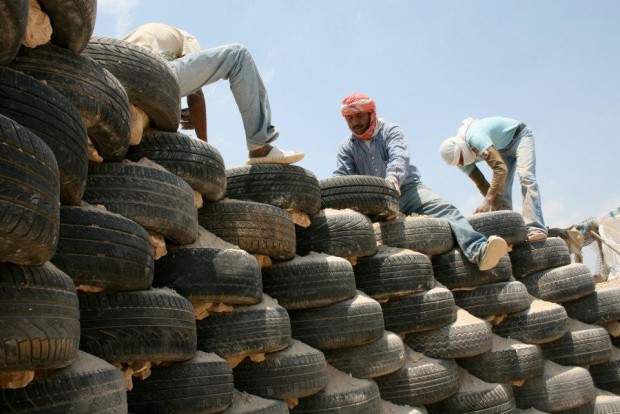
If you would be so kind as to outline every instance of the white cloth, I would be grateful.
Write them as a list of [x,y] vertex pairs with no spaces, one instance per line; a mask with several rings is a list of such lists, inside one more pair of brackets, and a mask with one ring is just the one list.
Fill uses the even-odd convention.
[[476,161],[477,155],[467,143],[465,139],[465,135],[470,126],[476,121],[472,118],[463,119],[463,125],[458,130],[456,136],[449,138],[442,143],[440,147],[440,154],[446,163],[451,166],[459,165],[459,162],[462,157],[463,161],[463,165],[468,165]]
[[199,52],[201,48],[197,39],[190,34],[180,29],[167,25],[159,23],[148,23],[139,27],[127,35],[122,39],[146,48],[153,53],[162,56],[166,61],[171,61],[191,53]]

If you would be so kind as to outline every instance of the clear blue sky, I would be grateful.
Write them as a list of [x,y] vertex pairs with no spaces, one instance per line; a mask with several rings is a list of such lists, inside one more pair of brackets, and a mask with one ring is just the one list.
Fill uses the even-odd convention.
[[[336,148],[349,132],[338,110],[343,97],[354,92],[364,92],[376,99],[379,117],[401,125],[409,141],[411,158],[421,171],[423,182],[469,215],[481,199],[473,183],[456,168],[445,165],[437,150],[442,140],[454,134],[464,117],[508,116],[528,123],[536,139],[538,177],[546,222],[551,228],[568,226],[620,206],[620,139],[618,135],[620,116],[620,1],[614,0],[286,0],[166,0],[99,0],[95,35],[120,37],[142,23],[157,21],[177,26],[193,34],[204,48],[239,42],[251,51],[268,90],[275,124],[281,132],[276,144],[284,148],[304,151],[307,157],[297,164],[314,172],[319,180],[330,176],[334,168]],[[226,80],[202,88],[207,98],[210,142],[221,151],[227,168],[242,165],[247,158],[242,123]],[[521,195],[515,185],[515,209],[520,211]]]

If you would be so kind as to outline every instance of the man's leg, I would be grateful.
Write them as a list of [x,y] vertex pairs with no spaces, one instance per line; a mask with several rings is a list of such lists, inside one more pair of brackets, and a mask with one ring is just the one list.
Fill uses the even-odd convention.
[[535,174],[535,149],[534,138],[530,130],[526,128],[519,136],[516,151],[516,157],[517,171],[519,176],[523,201],[522,214],[529,233],[541,231],[545,234],[547,233],[544,222],[542,211],[542,206],[539,188]]

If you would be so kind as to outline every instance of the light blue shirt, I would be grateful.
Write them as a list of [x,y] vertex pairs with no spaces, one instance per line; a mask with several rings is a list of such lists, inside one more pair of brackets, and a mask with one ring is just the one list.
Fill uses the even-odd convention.
[[400,126],[384,121],[378,132],[370,141],[370,145],[351,135],[342,142],[338,150],[336,161],[336,169],[332,174],[336,176],[353,175],[368,175],[383,178],[390,176],[396,177],[401,186],[420,180],[420,174],[418,169],[410,163],[408,143]]
[[[521,122],[513,119],[502,117],[488,117],[475,121],[469,128],[465,135],[465,140],[471,148],[477,150],[478,154],[486,150],[493,145],[497,150],[501,150],[509,145],[513,138],[517,129]],[[474,169],[474,164],[483,160],[479,154],[473,164],[458,167],[465,173],[468,174]]]

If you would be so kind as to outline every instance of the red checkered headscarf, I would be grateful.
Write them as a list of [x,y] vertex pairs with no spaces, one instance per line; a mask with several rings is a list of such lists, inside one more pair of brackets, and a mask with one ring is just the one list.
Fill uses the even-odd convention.
[[343,117],[363,112],[367,112],[370,113],[370,124],[367,130],[363,134],[359,135],[352,132],[355,137],[362,140],[368,140],[377,134],[379,125],[377,124],[376,109],[375,101],[366,95],[361,93],[356,93],[346,97],[342,102],[341,109]]

